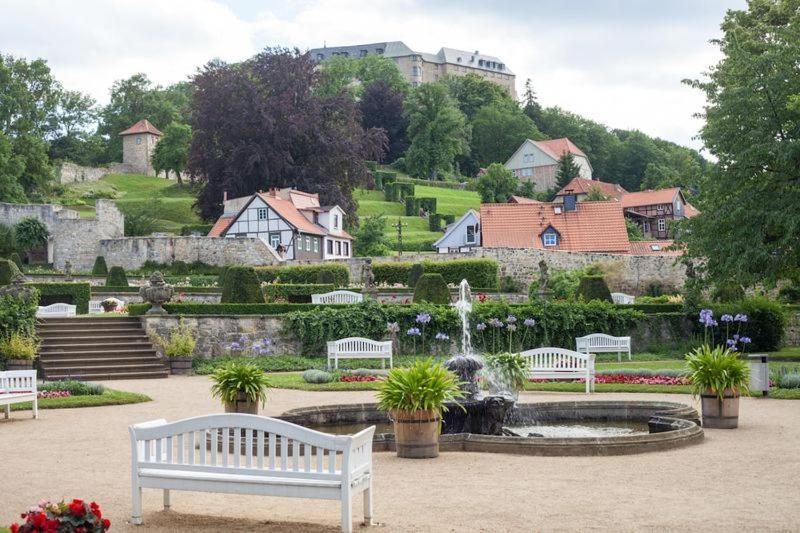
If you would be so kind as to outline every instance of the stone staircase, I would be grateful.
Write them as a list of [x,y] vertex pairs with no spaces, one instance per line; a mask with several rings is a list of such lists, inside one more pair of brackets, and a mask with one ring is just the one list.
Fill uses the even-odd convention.
[[168,368],[157,355],[156,351],[137,318],[116,317],[112,318],[56,318],[38,319],[37,334],[42,342],[39,352],[39,363],[45,380],[74,379],[90,381],[116,379],[166,378],[169,374]]

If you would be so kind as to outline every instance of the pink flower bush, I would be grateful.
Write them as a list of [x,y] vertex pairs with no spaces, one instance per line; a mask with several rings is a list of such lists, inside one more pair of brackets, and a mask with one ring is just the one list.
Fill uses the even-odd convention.
[[37,393],[37,398],[55,398],[68,397],[72,396],[71,391],[41,391]]

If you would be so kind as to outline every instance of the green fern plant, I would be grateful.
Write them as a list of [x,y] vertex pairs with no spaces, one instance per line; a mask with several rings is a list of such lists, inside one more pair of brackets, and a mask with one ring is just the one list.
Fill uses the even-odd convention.
[[245,395],[249,401],[261,403],[262,407],[265,405],[270,384],[265,372],[253,364],[239,361],[232,361],[217,369],[212,375],[211,379],[213,383],[211,390],[213,396],[226,403],[234,403],[240,393]]
[[439,363],[435,363],[432,358],[418,360],[409,367],[392,369],[385,380],[380,383],[378,391],[378,408],[387,411],[431,411],[440,415],[447,410],[445,403],[454,401],[463,397],[464,393],[459,387],[460,383],[455,375]]
[[748,386],[749,378],[749,366],[745,361],[739,358],[739,354],[721,346],[711,347],[707,344],[697,348],[686,356],[685,376],[690,380],[693,395],[697,395],[710,390],[722,400],[726,390],[730,390],[737,394],[749,392]]
[[527,361],[523,356],[506,352],[490,355],[485,355],[485,361],[484,372],[488,373],[490,377],[489,381],[495,381],[499,385],[503,385],[516,390],[522,390],[527,380]]

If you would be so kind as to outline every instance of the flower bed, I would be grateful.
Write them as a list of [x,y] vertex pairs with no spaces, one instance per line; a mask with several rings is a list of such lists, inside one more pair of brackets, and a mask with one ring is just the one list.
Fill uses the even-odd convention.
[[337,381],[346,383],[353,382],[371,382],[380,381],[381,379],[380,377],[372,375],[342,375]]
[[51,533],[67,532],[100,533],[107,531],[111,526],[111,522],[107,518],[103,518],[99,505],[94,502],[88,504],[79,499],[74,499],[70,502],[62,501],[58,503],[53,503],[47,500],[41,500],[38,505],[31,507],[26,513],[22,513],[21,518],[26,521],[21,525],[16,523],[12,524],[9,529],[13,533],[44,532]]
[[41,391],[37,393],[37,398],[60,398],[69,397],[73,394],[69,391]]
[[[645,376],[626,374],[597,374],[595,377],[596,383],[613,384],[653,385],[689,385],[688,378],[662,375]],[[553,382],[556,380],[542,379],[529,379],[528,381],[534,383],[548,383]],[[572,383],[584,383],[584,379],[572,380]]]

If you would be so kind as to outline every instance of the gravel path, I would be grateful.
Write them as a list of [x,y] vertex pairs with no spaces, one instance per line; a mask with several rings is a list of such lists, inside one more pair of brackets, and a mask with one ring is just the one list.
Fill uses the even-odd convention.
[[[528,457],[496,454],[444,453],[436,460],[401,460],[389,453],[375,453],[375,520],[381,524],[373,531],[573,531],[577,530],[652,531],[787,531],[800,530],[800,401],[744,399],[738,431],[708,430],[704,444],[688,448],[640,455],[613,457]],[[222,411],[218,403],[208,396],[209,379],[198,376],[108,383],[109,387],[149,394],[155,401],[127,406],[40,411],[39,421],[30,420],[28,412],[13,412],[11,421],[0,420],[0,525],[18,520],[19,513],[43,497],[54,499],[81,497],[98,501],[113,524],[113,531],[338,531],[339,507],[337,502],[247,496],[173,492],[173,512],[160,511],[161,491],[144,490],[144,526],[136,528],[127,523],[130,511],[130,470],[128,424],[162,417],[171,420]],[[291,408],[309,405],[372,401],[372,392],[312,392],[275,390],[263,414],[278,414]],[[692,402],[689,396],[644,394],[597,394],[594,399],[647,399]],[[585,395],[525,393],[521,401],[586,400]],[[360,502],[354,502],[354,520],[361,520]]]

